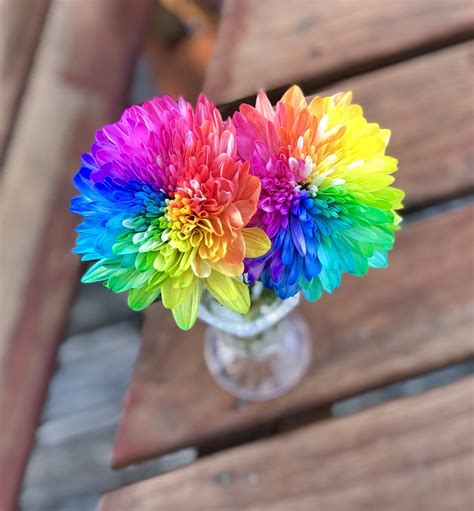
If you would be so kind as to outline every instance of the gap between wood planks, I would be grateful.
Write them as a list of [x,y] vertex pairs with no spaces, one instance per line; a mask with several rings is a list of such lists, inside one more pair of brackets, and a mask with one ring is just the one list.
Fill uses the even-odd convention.
[[[314,77],[300,79],[296,81],[307,96],[323,88],[334,85],[338,82],[376,71],[446,49],[474,40],[474,27],[457,33],[445,35],[413,47],[375,58],[356,62],[343,68],[321,73]],[[256,98],[256,93],[218,106],[223,118],[232,115],[242,102],[253,104]],[[266,92],[271,102],[275,103],[280,98],[287,88],[293,84],[292,82],[267,90]]]
[[371,388],[329,403],[312,408],[307,408],[276,420],[266,425],[265,429],[253,434],[249,431],[245,432],[247,439],[242,442],[240,436],[233,436],[231,441],[224,442],[225,438],[213,440],[212,445],[205,444],[198,448],[199,458],[207,456],[223,450],[239,446],[245,443],[260,440],[264,438],[295,430],[316,422],[326,421],[335,418],[354,414],[375,406],[408,396],[421,394],[430,390],[453,383],[474,374],[474,359],[469,359],[464,361],[426,372],[416,376],[397,381],[378,387]]
[[474,202],[474,189],[469,188],[461,192],[460,192],[442,197],[438,197],[422,203],[407,207],[401,210],[403,219],[403,223],[409,223],[460,207]]
[[[240,431],[236,434],[213,437],[212,443],[204,443],[197,448],[197,458],[203,458],[221,451],[274,436],[286,432],[293,431],[313,423],[358,413],[369,408],[398,399],[409,396],[421,394],[433,389],[448,385],[474,374],[474,358],[465,361],[453,364],[409,378],[401,380],[379,387],[372,388],[362,392],[347,396],[340,400],[300,411],[268,423],[266,425]],[[153,474],[154,461],[171,457],[178,453],[194,448],[181,449],[122,468],[115,470],[119,473],[130,474],[131,469],[137,475],[141,473],[140,466],[147,470],[147,478],[152,477],[158,473]],[[194,460],[188,459],[182,465],[172,467],[177,469],[188,464]],[[246,402],[239,402],[244,407]],[[135,475],[134,480],[139,480]]]

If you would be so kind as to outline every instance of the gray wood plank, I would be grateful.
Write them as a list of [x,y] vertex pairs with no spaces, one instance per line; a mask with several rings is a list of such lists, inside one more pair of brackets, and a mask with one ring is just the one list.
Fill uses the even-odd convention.
[[127,305],[127,296],[123,293],[112,293],[100,283],[92,284],[81,284],[78,288],[74,301],[69,314],[68,326],[66,335],[67,337],[81,332],[94,330],[106,325],[130,319],[137,321],[141,318],[140,314],[129,309]]
[[[61,346],[58,355],[58,366],[49,387],[48,399],[43,411],[42,422],[36,433],[36,442],[26,472],[21,499],[21,508],[25,511],[92,511],[96,507],[100,493],[176,468],[193,460],[196,454],[194,449],[187,449],[147,463],[119,471],[111,471],[110,466],[113,440],[126,388],[137,353],[140,333],[137,323],[133,321],[123,321],[94,330],[70,336]],[[107,316],[107,308],[100,306],[95,318],[100,324]],[[102,294],[96,305],[104,305],[106,298]]]
[[131,372],[132,366],[137,354],[140,335],[138,326],[132,322],[122,322],[87,333],[73,336],[64,343],[59,350],[58,359],[59,366],[50,384],[48,396],[43,412],[42,420],[47,421],[90,410],[112,403],[121,403]]

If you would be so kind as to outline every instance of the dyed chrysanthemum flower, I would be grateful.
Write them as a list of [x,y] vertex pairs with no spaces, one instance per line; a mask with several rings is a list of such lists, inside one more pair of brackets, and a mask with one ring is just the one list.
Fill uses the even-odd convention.
[[247,313],[250,303],[248,286],[240,279],[245,268],[242,260],[263,255],[270,247],[269,238],[260,228],[247,226],[256,209],[260,191],[260,178],[249,174],[249,164],[236,159],[235,130],[230,120],[224,122],[214,105],[201,94],[195,109],[181,98],[178,102],[169,97],[156,98],[139,106],[128,108],[117,123],[105,127],[98,132],[90,154],[83,155],[81,168],[73,180],[81,194],[72,201],[71,210],[85,217],[77,230],[79,234],[75,251],[83,255],[82,259],[98,261],[84,274],[83,282],[103,281],[106,287],[115,292],[129,291],[128,302],[131,309],[144,309],[161,295],[163,305],[171,309],[179,326],[187,330],[195,322],[203,286],[223,305],[240,313]]
[[325,291],[332,292],[339,284],[343,272],[363,276],[370,267],[379,268],[387,265],[387,253],[392,247],[400,218],[395,211],[402,207],[403,191],[389,186],[394,180],[391,174],[397,170],[397,160],[385,155],[390,133],[365,119],[361,107],[351,103],[351,93],[342,93],[329,97],[315,97],[308,105],[299,87],[293,86],[283,96],[274,109],[263,90],[259,93],[255,107],[243,103],[233,119],[237,132],[237,152],[242,161],[250,161],[250,172],[261,179],[262,189],[257,212],[251,223],[264,229],[272,241],[272,249],[261,258],[246,261],[250,283],[260,278],[266,287],[274,289],[279,298],[287,298],[301,290],[307,299],[316,300]]

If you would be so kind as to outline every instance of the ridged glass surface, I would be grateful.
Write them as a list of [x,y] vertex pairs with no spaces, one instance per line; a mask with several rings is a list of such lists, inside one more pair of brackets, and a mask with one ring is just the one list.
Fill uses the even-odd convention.
[[295,386],[303,378],[311,359],[311,340],[309,331],[303,318],[293,311],[299,302],[299,295],[286,300],[277,299],[274,294],[255,286],[252,292],[252,304],[249,314],[242,316],[222,307],[209,296],[203,297],[199,317],[209,325],[205,337],[205,360],[211,373],[221,387],[241,399],[260,401],[275,398],[285,393]]

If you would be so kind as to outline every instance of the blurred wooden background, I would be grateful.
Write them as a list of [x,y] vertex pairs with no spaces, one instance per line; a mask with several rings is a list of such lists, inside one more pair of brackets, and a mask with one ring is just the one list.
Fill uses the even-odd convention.
[[[473,505],[472,487],[473,363],[472,206],[473,178],[473,5],[469,0],[398,0],[388,3],[371,0],[336,0],[332,2],[261,0],[210,0],[0,0],[1,102],[0,131],[2,321],[0,344],[0,511],[12,509],[18,497],[21,510],[94,510],[102,493],[121,488],[102,499],[102,509],[303,509],[467,509]],[[243,97],[252,96],[260,86],[268,89],[274,101],[288,84],[299,82],[307,95],[350,88],[369,116],[392,129],[391,153],[400,159],[399,185],[407,191],[406,224],[392,257],[391,269],[359,281],[347,279],[337,294],[301,309],[314,326],[315,356],[309,375],[295,392],[272,403],[257,405],[237,401],[215,387],[204,367],[201,350],[202,324],[188,334],[179,332],[158,305],[150,308],[141,334],[142,317],[128,310],[123,298],[96,286],[77,286],[81,265],[71,253],[76,219],[66,211],[73,192],[71,179],[97,128],[116,119],[123,107],[157,94],[183,95],[192,102],[202,88],[229,115]],[[114,447],[113,442],[127,386],[128,392]],[[192,462],[189,468],[159,475]]]

